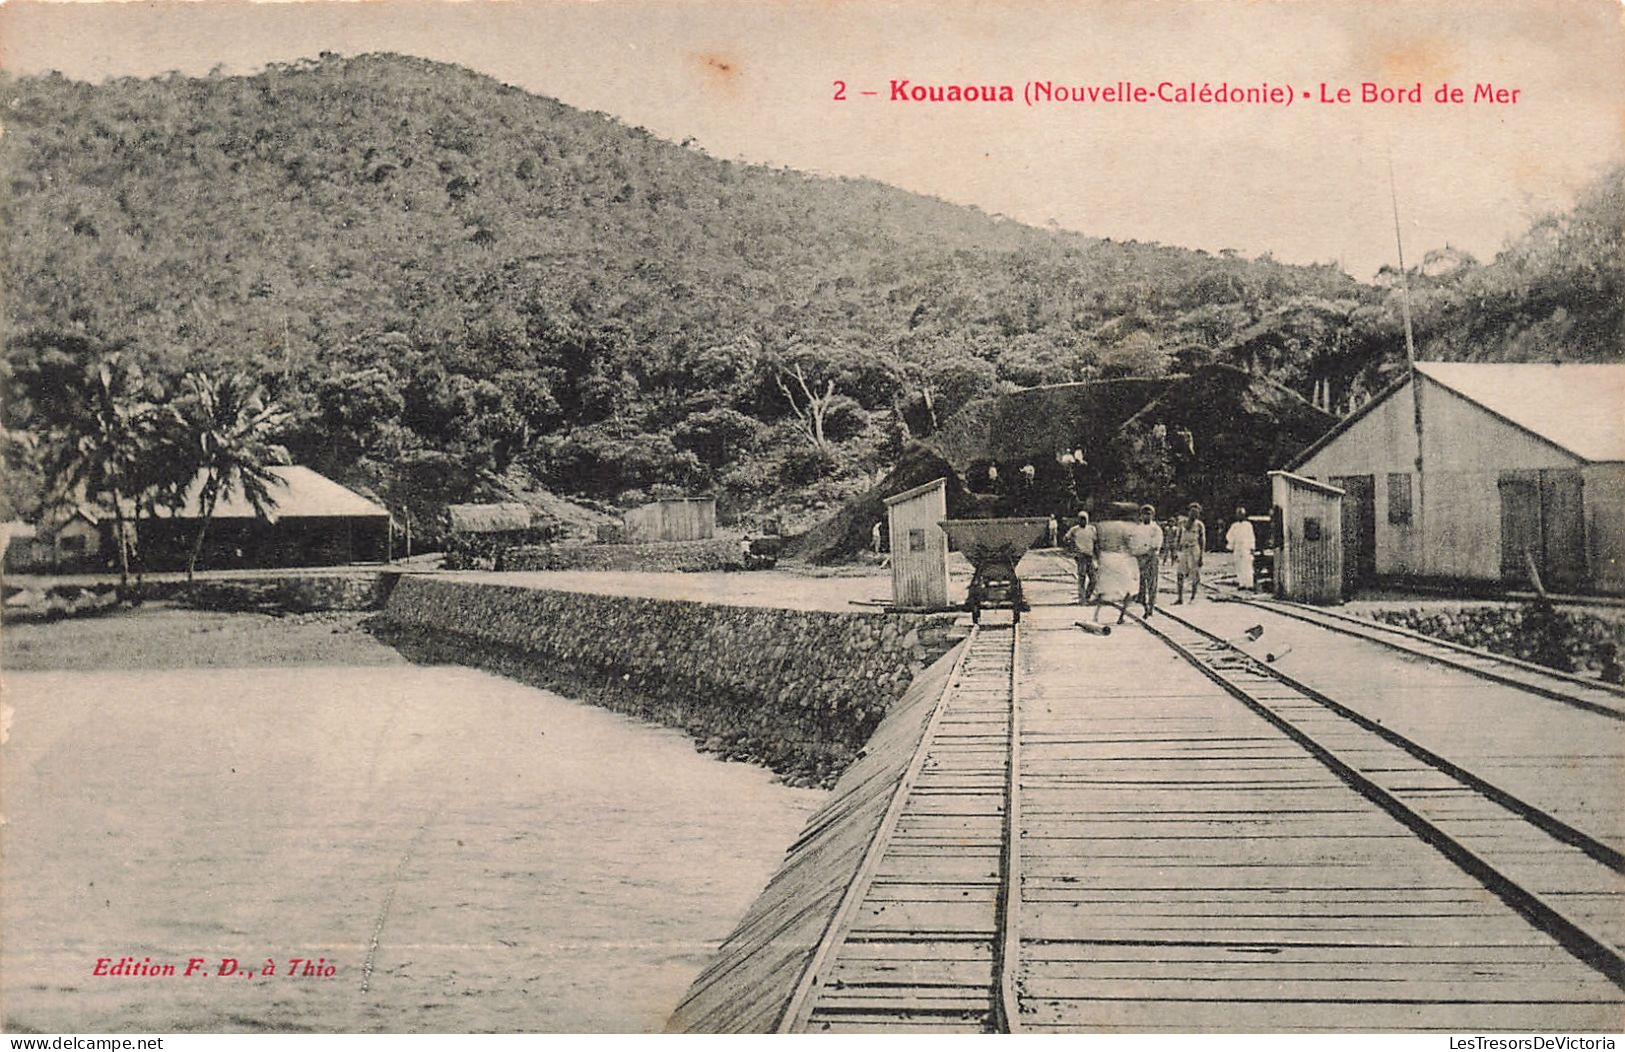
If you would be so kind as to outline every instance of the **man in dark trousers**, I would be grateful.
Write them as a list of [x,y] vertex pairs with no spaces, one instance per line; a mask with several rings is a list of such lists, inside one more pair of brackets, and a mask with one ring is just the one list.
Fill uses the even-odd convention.
[[1155,507],[1147,503],[1139,508],[1139,522],[1135,532],[1133,551],[1139,565],[1139,597],[1145,617],[1154,615],[1159,584],[1159,566],[1164,537],[1162,527],[1155,521]]
[[1192,503],[1187,510],[1188,523],[1181,531],[1177,542],[1176,559],[1177,573],[1176,582],[1177,588],[1176,605],[1184,601],[1185,581],[1190,580],[1190,597],[1193,602],[1197,596],[1206,538],[1205,526],[1201,518],[1202,510],[1200,504]]
[[1091,525],[1087,511],[1078,510],[1076,524],[1067,531],[1062,544],[1075,561],[1079,605],[1084,605],[1092,595],[1095,585],[1097,548],[1095,527]]

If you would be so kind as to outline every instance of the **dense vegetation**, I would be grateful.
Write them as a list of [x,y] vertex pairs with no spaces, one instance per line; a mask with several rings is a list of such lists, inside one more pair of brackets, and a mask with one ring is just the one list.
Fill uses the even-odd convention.
[[[0,80],[0,221],[4,226],[7,516],[32,511],[42,491],[29,471],[44,358],[89,359],[115,348],[173,388],[183,373],[244,374],[291,414],[284,440],[295,459],[423,513],[438,503],[534,487],[624,502],[667,488],[718,490],[725,514],[852,493],[967,400],[1003,386],[1190,370],[1211,361],[1243,365],[1339,411],[1369,395],[1403,354],[1397,295],[1390,281],[1362,285],[1330,266],[1304,267],[1042,230],[866,181],[824,179],[724,161],[452,66],[382,54],[277,65],[251,77],[120,79],[97,87],[55,76]],[[1613,358],[1625,342],[1621,172],[1601,180],[1571,215],[1544,220],[1490,264],[1436,252],[1411,274],[1420,346],[1430,358]]]

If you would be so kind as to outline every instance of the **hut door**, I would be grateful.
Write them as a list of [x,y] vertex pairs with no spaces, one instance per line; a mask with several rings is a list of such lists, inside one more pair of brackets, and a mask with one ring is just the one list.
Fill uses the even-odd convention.
[[1538,473],[1503,474],[1499,480],[1501,531],[1501,579],[1508,584],[1529,584],[1529,577],[1525,560],[1525,552],[1532,554],[1537,565],[1545,561],[1541,515],[1541,496]]
[[1344,594],[1349,596],[1358,585],[1372,580],[1376,574],[1375,545],[1375,513],[1374,476],[1370,475],[1332,477],[1328,482],[1345,491],[1341,518]]
[[1541,569],[1549,586],[1572,590],[1584,584],[1586,576],[1585,535],[1583,505],[1583,480],[1578,470],[1543,470],[1540,475],[1541,521],[1543,528],[1543,555]]

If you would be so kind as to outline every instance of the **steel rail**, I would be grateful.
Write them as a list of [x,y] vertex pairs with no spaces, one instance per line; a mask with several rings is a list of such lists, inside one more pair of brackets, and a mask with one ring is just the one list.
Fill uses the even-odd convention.
[[1012,623],[1011,649],[1009,740],[1003,853],[998,908],[998,925],[994,948],[995,955],[994,1026],[999,1032],[1020,1033],[1021,1027],[1016,976],[1020,961],[1021,843],[1022,834],[1021,813],[1020,687],[1021,633],[1020,622]]
[[[1135,619],[1207,678],[1310,753],[1344,783],[1390,815],[1480,883],[1536,927],[1555,939],[1577,958],[1625,990],[1625,958],[1618,949],[1553,908],[1535,893],[1530,891],[1340,757],[1336,753],[1203,660],[1195,651],[1146,619]],[[1352,721],[1404,749],[1403,739],[1397,741],[1381,728],[1269,666],[1256,661],[1233,645],[1177,615],[1162,611],[1168,618],[1200,636],[1248,658],[1250,672],[1261,671]]]
[[[1315,702],[1406,752],[1414,758],[1444,774],[1524,819],[1554,838],[1579,850],[1595,861],[1617,872],[1625,873],[1625,854],[1576,828],[1551,813],[1526,802],[1507,791],[1416,742],[1390,727],[1334,699],[1299,679],[1273,666],[1257,662],[1248,658],[1272,676]],[[1245,654],[1228,641],[1176,614],[1169,614],[1171,618],[1214,643]]]
[[[1615,720],[1625,721],[1625,709],[1575,696],[1555,687],[1545,686],[1423,649],[1429,647],[1508,666],[1529,673],[1618,697],[1621,706],[1625,706],[1625,689],[1511,657],[1433,637],[1397,626],[1355,618],[1344,614],[1308,607],[1285,600],[1269,600],[1239,595],[1229,599],[1259,609],[1381,645],[1466,672],[1483,679],[1517,688]],[[1396,636],[1419,645],[1408,645]]]

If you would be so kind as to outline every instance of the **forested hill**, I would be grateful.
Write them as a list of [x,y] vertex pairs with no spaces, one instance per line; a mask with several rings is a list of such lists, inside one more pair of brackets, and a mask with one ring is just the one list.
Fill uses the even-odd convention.
[[[42,360],[126,346],[159,376],[195,368],[247,370],[295,413],[294,454],[395,500],[477,496],[518,480],[596,496],[636,496],[660,487],[719,487],[737,507],[881,468],[902,439],[993,387],[1183,370],[1214,359],[1249,364],[1309,397],[1324,379],[1333,407],[1361,398],[1399,352],[1397,303],[1390,289],[1357,283],[1332,267],[1300,267],[1045,231],[867,181],[826,179],[724,161],[450,65],[376,54],[274,66],[254,76],[117,80],[96,87],[55,76],[0,80],[8,428],[29,427],[30,386]],[[1620,181],[1616,172],[1573,217],[1555,220],[1519,258],[1516,282],[1501,281],[1504,265],[1435,258],[1419,281],[1421,339],[1445,356],[1596,357],[1620,352]],[[795,410],[828,393],[823,435],[802,433]]]

